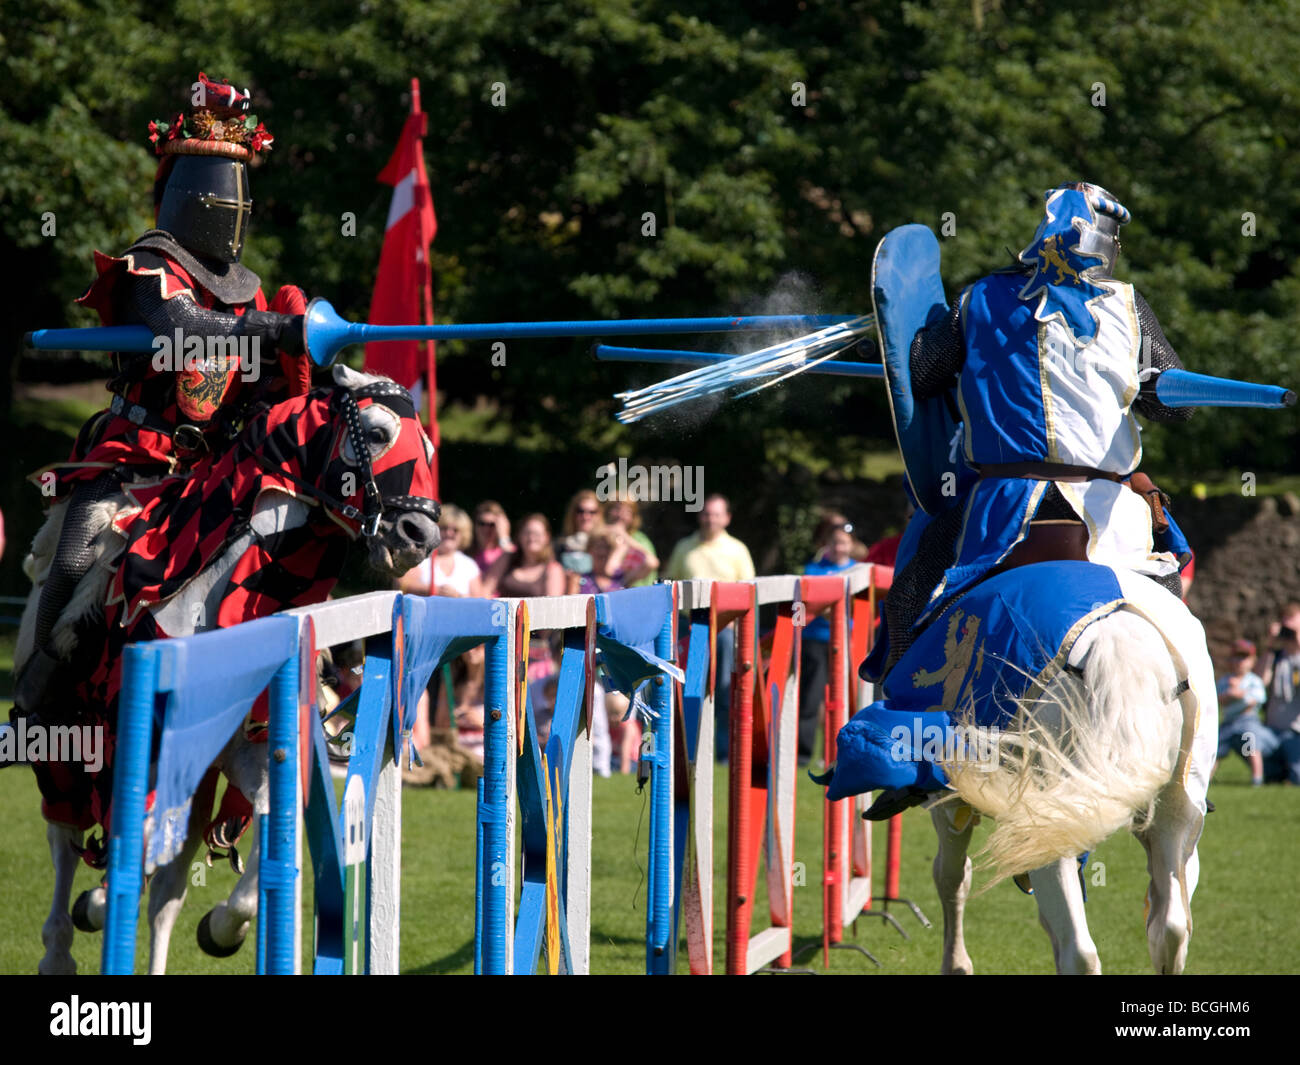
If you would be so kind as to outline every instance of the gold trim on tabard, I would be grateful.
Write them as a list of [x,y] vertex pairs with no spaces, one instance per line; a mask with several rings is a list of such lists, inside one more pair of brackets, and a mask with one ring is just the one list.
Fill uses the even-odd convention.
[[[1046,461],[1051,462],[1062,462],[1058,446],[1052,392],[1048,376],[1048,360],[1052,355],[1050,348],[1045,342],[1048,338],[1048,325],[1044,322],[1039,325],[1037,333],[1037,356],[1039,375],[1040,392],[1044,417],[1044,426],[1047,448]],[[1073,340],[1068,328],[1065,333]]]
[[1135,300],[1135,291],[1132,285],[1121,285],[1122,296],[1129,321],[1129,331],[1132,347],[1132,357],[1129,361],[1132,379],[1123,396],[1125,415],[1124,419],[1132,442],[1134,457],[1132,470],[1136,470],[1142,459],[1142,450],[1140,428],[1130,407],[1138,396],[1141,388],[1138,372],[1142,353],[1142,342],[1140,325],[1137,316]]

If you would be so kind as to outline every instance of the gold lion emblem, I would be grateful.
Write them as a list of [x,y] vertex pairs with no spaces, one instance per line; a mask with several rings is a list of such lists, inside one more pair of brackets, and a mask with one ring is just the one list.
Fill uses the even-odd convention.
[[1061,245],[1062,237],[1058,234],[1045,239],[1039,258],[1043,266],[1045,275],[1049,270],[1055,270],[1057,275],[1055,284],[1065,283],[1067,277],[1073,279],[1072,284],[1083,284],[1083,279],[1079,272],[1071,266],[1063,253]]
[[981,621],[976,615],[967,616],[958,608],[949,619],[944,646],[945,662],[935,671],[920,669],[912,675],[913,688],[924,688],[942,681],[943,687],[942,707],[955,710],[958,696],[965,681],[973,658],[975,663],[972,678],[980,674],[983,663],[983,649],[978,638]]

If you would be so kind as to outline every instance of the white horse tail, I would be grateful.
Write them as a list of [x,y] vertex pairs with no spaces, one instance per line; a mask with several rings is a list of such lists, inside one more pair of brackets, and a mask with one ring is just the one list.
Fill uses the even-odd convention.
[[1007,877],[1088,852],[1122,827],[1140,828],[1151,816],[1157,794],[1169,782],[1179,757],[1184,716],[1176,692],[1179,678],[1167,644],[1155,627],[1134,613],[1121,610],[1088,626],[1075,649],[1084,652],[1083,672],[1062,669],[1040,694],[1023,700],[1012,726],[995,737],[996,757],[945,764],[944,768],[961,799],[996,821],[983,853],[994,874],[987,887]]

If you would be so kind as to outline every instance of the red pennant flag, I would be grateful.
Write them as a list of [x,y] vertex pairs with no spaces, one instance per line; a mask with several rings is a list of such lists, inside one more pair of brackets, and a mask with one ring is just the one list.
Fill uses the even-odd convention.
[[[436,221],[420,143],[425,117],[421,112],[408,115],[399,145],[378,180],[394,187],[386,227],[386,232],[368,320],[373,324],[410,324],[421,320],[424,287],[429,277],[427,249],[436,231]],[[421,379],[420,341],[393,341],[366,344],[365,371],[387,375],[409,389]]]
[[[433,324],[431,275],[427,251],[436,233],[437,223],[422,148],[422,138],[426,130],[426,115],[420,110],[418,80],[412,79],[412,111],[405,123],[398,146],[377,180],[394,187],[387,220],[385,237],[368,320],[373,324],[409,324],[421,321]],[[365,347],[364,370],[387,376],[416,393],[418,409],[421,378],[427,391],[431,439],[438,445],[435,405],[434,346],[433,341],[394,341],[369,343]]]

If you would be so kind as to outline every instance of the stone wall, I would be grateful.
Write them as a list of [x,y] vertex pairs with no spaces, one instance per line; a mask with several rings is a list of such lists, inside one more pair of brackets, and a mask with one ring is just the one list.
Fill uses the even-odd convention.
[[1222,668],[1228,643],[1243,635],[1263,648],[1270,624],[1276,619],[1280,608],[1287,600],[1300,600],[1300,499],[1289,493],[1275,497],[1219,496],[1207,500],[1175,499],[1172,509],[1197,554],[1195,577],[1188,599],[1190,608],[1203,622],[1217,664]]

